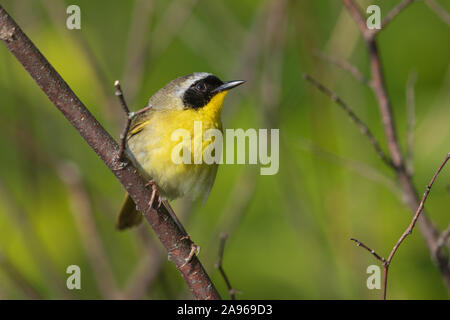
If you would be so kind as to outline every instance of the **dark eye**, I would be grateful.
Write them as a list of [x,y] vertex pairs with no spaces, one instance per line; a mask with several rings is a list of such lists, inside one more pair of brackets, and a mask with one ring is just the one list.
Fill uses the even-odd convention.
[[196,89],[200,91],[206,91],[206,88],[207,90],[206,84],[201,82],[201,83],[196,84]]

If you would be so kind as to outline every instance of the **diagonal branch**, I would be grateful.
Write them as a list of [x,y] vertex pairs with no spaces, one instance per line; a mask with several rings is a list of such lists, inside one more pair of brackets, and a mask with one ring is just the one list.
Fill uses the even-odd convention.
[[87,109],[67,84],[3,8],[0,5],[0,39],[23,66],[51,101],[65,116],[121,183],[135,202],[139,211],[144,213],[146,219],[169,254],[170,258],[175,264],[195,298],[200,299],[221,299],[205,270],[196,256],[187,261],[191,248],[191,240],[185,239],[182,232],[163,205],[156,210],[150,207],[151,195],[144,180],[132,165],[122,166],[119,159],[119,146]]
[[389,167],[393,167],[393,163],[386,154],[385,154],[380,145],[367,126],[353,111],[342,99],[329,89],[310,76],[304,73],[304,78],[308,81],[314,86],[322,92],[328,96],[334,101],[346,112],[349,117],[359,128],[362,134],[366,136],[378,155]]

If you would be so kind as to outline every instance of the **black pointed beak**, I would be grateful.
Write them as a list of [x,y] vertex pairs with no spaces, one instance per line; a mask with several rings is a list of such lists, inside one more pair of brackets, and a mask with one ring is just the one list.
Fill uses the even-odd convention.
[[213,94],[216,94],[220,92],[227,91],[240,85],[246,82],[243,80],[235,80],[233,81],[228,81],[224,83],[212,91]]

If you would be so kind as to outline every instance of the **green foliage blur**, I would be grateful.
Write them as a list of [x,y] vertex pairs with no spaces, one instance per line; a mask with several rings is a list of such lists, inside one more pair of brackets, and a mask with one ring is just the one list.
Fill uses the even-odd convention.
[[[119,79],[130,107],[135,110],[142,108],[153,93],[172,79],[196,71],[212,72],[224,80],[245,79],[248,83],[228,95],[222,116],[225,128],[280,128],[280,171],[274,176],[260,176],[258,165],[223,165],[219,170],[215,185],[206,204],[177,199],[173,205],[195,243],[201,247],[200,259],[223,297],[229,298],[225,284],[215,266],[218,259],[219,237],[222,232],[228,233],[223,264],[232,285],[241,292],[237,299],[379,299],[382,291],[367,289],[367,266],[379,263],[368,253],[349,241],[350,236],[359,239],[386,257],[412,218],[391,172],[379,159],[367,140],[334,103],[302,78],[303,73],[309,73],[340,95],[370,128],[385,150],[386,145],[377,104],[372,92],[346,72],[316,56],[314,52],[318,50],[356,65],[365,75],[369,75],[367,50],[358,30],[340,1],[332,0],[269,1],[231,0],[226,1],[184,0],[171,1],[5,0],[1,3],[94,115],[114,137],[119,137],[125,118],[114,94],[113,81]],[[115,231],[115,218],[125,191],[112,174],[51,103],[12,55],[0,43],[0,299],[95,299],[118,298],[167,299],[191,298],[189,291],[148,225],[144,224],[134,230],[121,232]],[[405,87],[416,74],[414,143],[413,156],[414,182],[420,194],[450,148],[450,28],[422,0],[411,5],[380,33],[378,40],[388,89],[402,148],[406,150],[408,119]],[[420,231],[416,229],[400,248],[390,268],[388,299],[447,299],[447,291],[437,267],[433,263]],[[447,166],[438,178],[427,201],[427,214],[441,230],[448,226],[450,214],[450,170]],[[66,7],[76,3],[81,9],[81,30],[67,30]],[[71,265],[81,266],[81,290],[68,290],[66,268]],[[383,16],[400,1],[377,1]],[[450,1],[438,1],[449,13]],[[363,9],[372,3],[368,1],[357,1]]]

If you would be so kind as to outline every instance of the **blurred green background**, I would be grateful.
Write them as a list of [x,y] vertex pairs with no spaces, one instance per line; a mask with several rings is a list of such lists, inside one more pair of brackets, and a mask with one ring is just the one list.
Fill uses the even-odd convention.
[[[195,243],[201,246],[200,259],[224,298],[229,297],[223,280],[215,267],[218,258],[219,236],[223,231],[229,234],[224,257],[224,267],[233,286],[241,292],[237,299],[378,299],[382,290],[368,290],[366,268],[377,262],[370,254],[355,246],[348,238],[356,237],[386,256],[411,219],[392,172],[381,162],[367,140],[336,105],[302,78],[302,73],[307,72],[338,93],[368,125],[386,150],[377,104],[371,91],[345,72],[314,55],[316,49],[357,65],[364,74],[369,75],[366,47],[354,23],[339,0],[306,1],[244,0],[111,1],[3,0],[2,4],[95,116],[117,138],[125,121],[113,89],[113,80],[120,80],[130,107],[140,110],[154,92],[172,79],[196,71],[212,72],[224,80],[245,79],[247,83],[227,97],[223,114],[224,128],[280,128],[280,166],[277,176],[260,176],[257,165],[225,165],[220,167],[215,185],[206,204],[177,200],[173,205]],[[147,223],[132,231],[117,232],[114,227],[116,214],[124,192],[120,184],[52,104],[2,44],[0,48],[0,288],[0,298],[87,299],[122,298],[176,299],[192,297]],[[407,115],[405,88],[408,80],[417,75],[414,138],[414,181],[420,194],[450,147],[450,27],[421,1],[409,7],[380,33],[378,40],[388,88],[403,149],[406,145]],[[448,299],[447,290],[418,229],[400,248],[390,269],[388,299]],[[449,224],[450,193],[449,188],[450,168],[446,168],[439,177],[427,202],[427,213],[441,230]],[[70,265],[79,265],[82,273],[82,289],[69,291],[66,287],[66,268]],[[70,3],[81,7],[81,30],[67,30],[66,9]],[[377,1],[383,16],[398,2]],[[449,12],[450,1],[438,1]],[[365,9],[371,1],[357,1]]]

